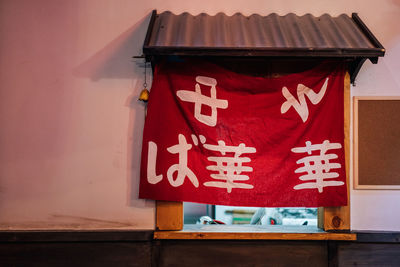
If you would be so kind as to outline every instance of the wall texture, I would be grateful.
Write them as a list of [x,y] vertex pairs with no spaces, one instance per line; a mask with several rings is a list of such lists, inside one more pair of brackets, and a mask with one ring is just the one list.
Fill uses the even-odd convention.
[[[62,1],[40,0],[5,0],[0,3],[0,229],[154,229],[154,205],[151,201],[137,199],[141,140],[145,106],[136,101],[144,80],[144,66],[141,60],[132,60],[132,56],[140,54],[151,10],[156,8],[160,12],[168,10],[178,13],[186,11],[196,14],[203,12],[214,14],[221,11],[231,15],[238,11],[246,14],[259,13],[265,15],[275,12],[281,15],[291,12],[298,14],[312,13],[317,16],[326,13],[333,15],[357,12],[387,49],[387,54],[376,66],[366,62],[359,75],[356,87],[352,88],[352,95],[400,95],[400,0],[371,1],[322,1],[318,0],[298,1],[229,0],[215,1],[152,0],[144,1],[120,0],[80,0]],[[400,230],[400,191],[359,191],[351,190],[352,229],[379,230]]]

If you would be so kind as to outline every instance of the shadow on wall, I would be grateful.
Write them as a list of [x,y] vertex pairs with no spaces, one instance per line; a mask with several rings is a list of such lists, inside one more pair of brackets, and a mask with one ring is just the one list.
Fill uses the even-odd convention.
[[[142,48],[150,19],[151,12],[103,48],[73,70],[73,74],[77,77],[88,78],[94,81],[98,81],[102,79],[128,79],[132,80],[131,89],[131,93],[127,98],[123,106],[129,107],[129,118],[127,136],[127,205],[130,206],[140,207],[153,206],[153,201],[142,200],[138,199],[139,177],[141,154],[141,147],[146,105],[142,102],[138,101],[138,97],[143,87],[145,67],[144,59],[133,59],[132,56],[138,56],[142,54]],[[147,84],[150,84],[151,76],[151,68],[147,65]]]
[[[138,199],[139,193],[139,180],[140,174],[141,152],[144,122],[147,104],[144,103],[138,100],[138,96],[142,88],[141,83],[136,82],[134,93],[131,94],[126,101],[125,105],[130,108],[127,141],[128,148],[127,149],[127,201],[129,206],[142,207],[153,206],[153,201],[142,200]],[[142,64],[144,70],[145,64]]]
[[139,67],[132,63],[135,61],[131,58],[142,54],[142,47],[144,42],[145,36],[151,15],[151,12],[149,14],[127,30],[87,60],[74,69],[73,74],[78,77],[89,78],[94,81],[97,81],[101,79],[132,79],[132,77],[141,77],[143,71],[139,70]]

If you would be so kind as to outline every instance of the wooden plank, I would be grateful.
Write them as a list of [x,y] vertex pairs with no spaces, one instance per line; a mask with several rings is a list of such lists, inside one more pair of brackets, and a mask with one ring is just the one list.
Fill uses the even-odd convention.
[[393,266],[399,266],[400,260],[400,244],[395,244],[391,243],[387,244],[383,243],[352,243],[342,243],[338,245],[338,266]]
[[400,232],[384,232],[364,231],[358,231],[356,232],[357,236],[357,242],[361,242],[380,243],[400,243]]
[[48,242],[28,243],[0,243],[0,265],[3,266],[93,266],[151,266],[151,242],[58,242]]
[[338,243],[341,241],[329,241],[327,242],[328,252],[328,267],[338,267]]
[[270,233],[266,232],[262,233],[257,232],[249,233],[236,233],[214,232],[196,232],[174,231],[156,231],[154,234],[154,239],[194,239],[217,240],[340,240],[349,241],[356,240],[356,234],[348,233],[328,233],[330,232],[322,233]]
[[176,240],[165,240],[160,242],[158,261],[156,266],[177,266],[181,267],[206,266],[227,266],[231,267],[254,266],[327,266],[328,257],[327,242],[289,241],[239,241],[215,240],[211,241],[203,240]]
[[[334,207],[330,207],[320,208],[318,213],[319,219],[318,226],[326,231],[343,230],[350,230],[350,207],[349,202],[347,206]],[[350,76],[348,71],[345,76],[344,83],[344,132],[345,138],[344,143],[345,155],[346,175],[347,187],[348,203],[350,200],[349,178],[350,158],[350,107],[351,109],[350,100]]]
[[319,207],[317,210],[317,225],[320,229],[324,229],[324,215],[325,209],[323,207]]
[[185,225],[182,231],[157,231],[153,234],[155,239],[198,239],[231,240],[348,240],[356,240],[356,234],[350,233],[333,233],[325,232],[316,227],[310,226],[274,226],[252,225],[242,225],[238,226],[232,225]]
[[121,231],[117,230],[107,231],[77,231],[72,231],[0,231],[0,242],[123,242],[130,241],[128,242],[143,241],[151,241],[153,237],[153,230],[143,230]]
[[183,229],[183,202],[161,201],[156,201],[156,230],[179,230]]

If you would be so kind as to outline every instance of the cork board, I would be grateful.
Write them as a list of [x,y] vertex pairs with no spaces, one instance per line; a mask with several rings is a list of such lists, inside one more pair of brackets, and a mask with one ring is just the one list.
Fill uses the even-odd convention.
[[354,104],[354,189],[400,189],[400,97],[354,97]]

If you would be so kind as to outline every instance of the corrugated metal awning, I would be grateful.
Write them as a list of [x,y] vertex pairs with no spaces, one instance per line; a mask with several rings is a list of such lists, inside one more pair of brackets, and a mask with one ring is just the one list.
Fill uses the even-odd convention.
[[248,16],[238,13],[231,16],[221,13],[211,16],[203,13],[196,16],[186,13],[176,15],[168,11],[160,14],[153,12],[143,49],[144,55],[148,58],[166,55],[197,56],[284,57],[342,58],[352,61],[352,81],[365,60],[369,59],[376,64],[378,57],[384,56],[385,50],[379,42],[355,13],[350,17],[345,14],[335,17],[325,14],[319,17],[308,14],[300,16],[291,13],[284,16],[280,16],[274,13],[266,16],[255,14]]

